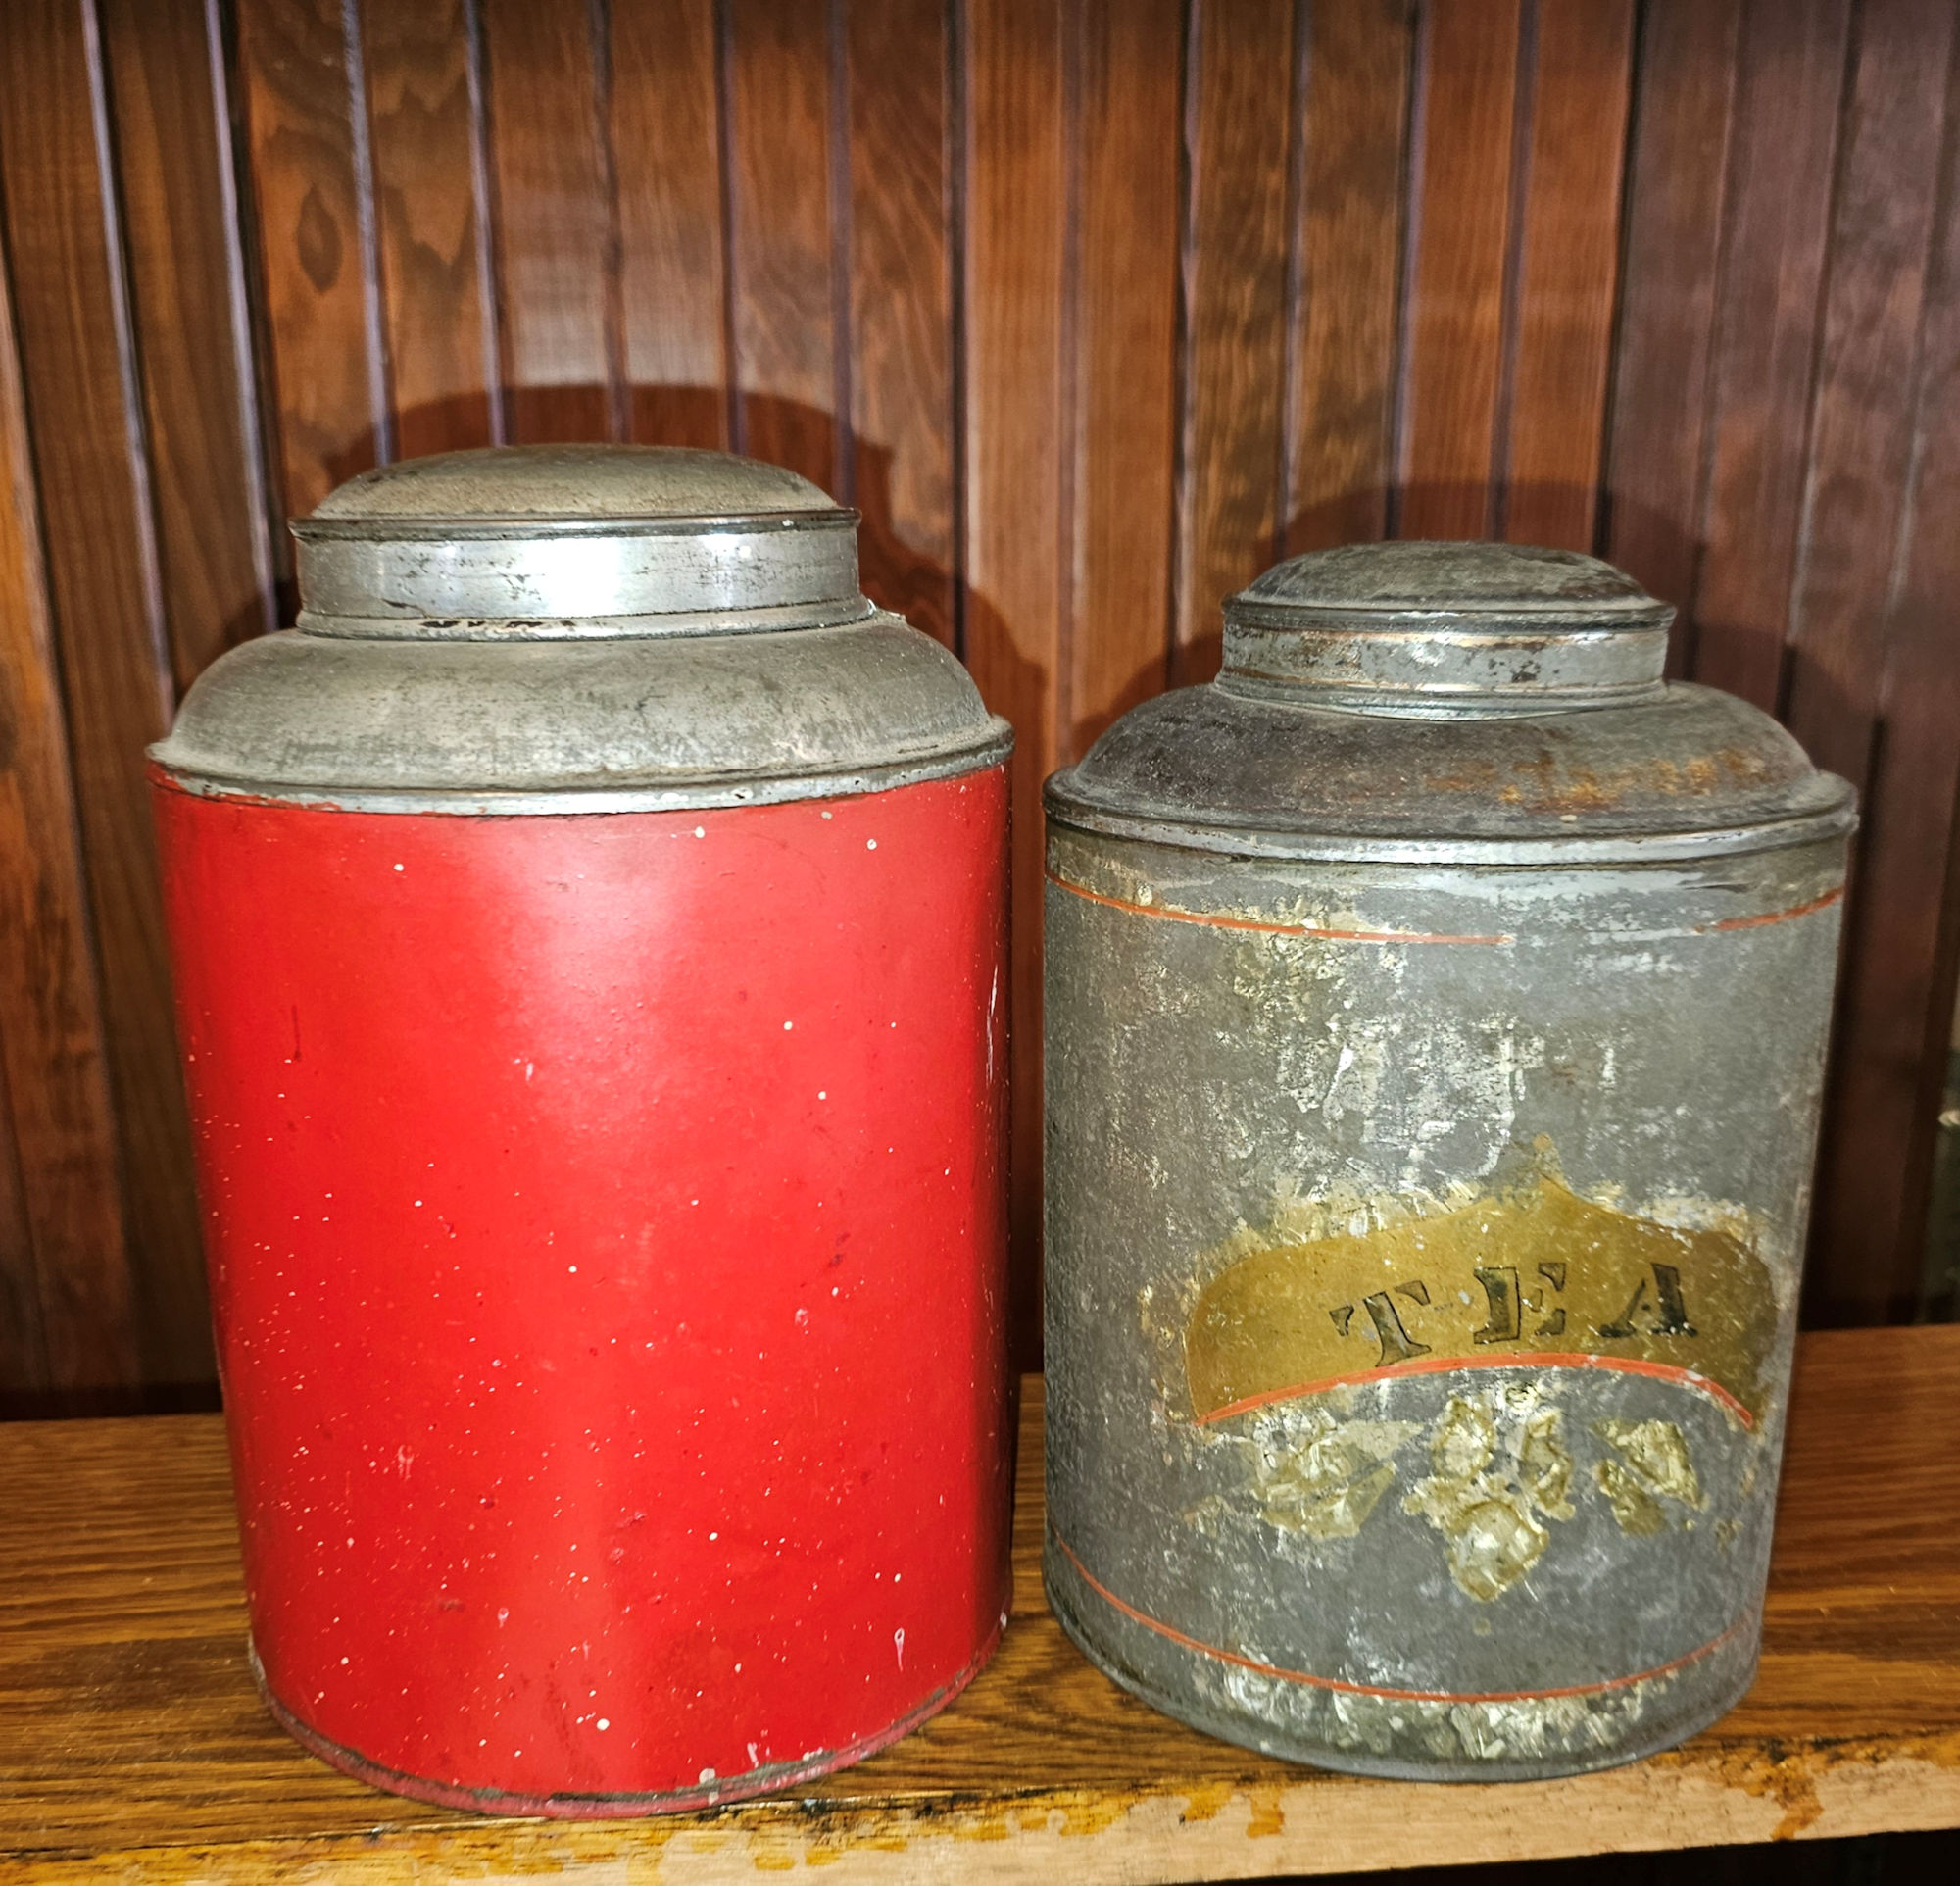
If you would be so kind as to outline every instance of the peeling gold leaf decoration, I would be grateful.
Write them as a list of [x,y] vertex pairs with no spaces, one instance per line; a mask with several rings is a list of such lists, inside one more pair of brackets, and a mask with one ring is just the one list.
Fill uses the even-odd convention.
[[1356,1232],[1272,1245],[1240,1258],[1205,1284],[1184,1327],[1184,1357],[1193,1412],[1201,1421],[1395,1368],[1429,1371],[1515,1359],[1542,1364],[1592,1358],[1643,1372],[1702,1381],[1742,1419],[1759,1414],[1767,1392],[1762,1370],[1774,1345],[1778,1313],[1769,1266],[1731,1229],[1683,1228],[1623,1213],[1573,1194],[1550,1170],[1541,1170],[1501,1195],[1430,1216],[1411,1216]]

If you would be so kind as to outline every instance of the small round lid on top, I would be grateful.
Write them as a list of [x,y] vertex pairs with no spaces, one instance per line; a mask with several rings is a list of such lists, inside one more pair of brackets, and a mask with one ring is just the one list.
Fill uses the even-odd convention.
[[1248,694],[1309,694],[1320,704],[1401,714],[1537,714],[1654,699],[1661,687],[1668,627],[1674,612],[1610,564],[1571,551],[1498,543],[1411,541],[1353,545],[1298,556],[1276,566],[1226,603],[1223,687]]
[[855,513],[789,470],[719,452],[664,447],[576,444],[467,450],[404,461],[361,474],[332,491],[310,518],[294,521],[305,626],[318,634],[480,637],[686,633],[822,624],[868,615],[858,581]]

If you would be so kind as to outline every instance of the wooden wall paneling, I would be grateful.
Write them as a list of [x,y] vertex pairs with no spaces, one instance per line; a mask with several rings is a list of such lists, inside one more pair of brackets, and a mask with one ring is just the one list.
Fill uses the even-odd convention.
[[[1885,618],[1902,546],[1901,526],[1919,516],[1907,503],[1920,386],[1915,367],[1926,320],[1927,266],[1937,222],[1954,214],[1941,155],[1953,131],[1947,111],[1956,15],[1946,0],[1868,0],[1861,13],[1839,158],[1791,634],[1786,721],[1814,759],[1859,786],[1865,809],[1814,1219],[1822,1261],[1812,1287],[1833,1322],[1897,1319],[1911,1315],[1922,1264],[1927,1173],[1908,1179],[1926,1093],[1928,1020],[1935,1004],[1936,940],[1944,886],[1937,871],[1897,870],[1902,857],[1918,867],[1925,840],[1892,838],[1888,826],[1932,827],[1944,847],[1952,845],[1952,756],[1960,694],[1908,661],[1908,691],[1887,657],[1897,626]],[[1901,733],[1926,769],[1874,775],[1880,743]],[[1924,722],[1942,704],[1955,716],[1943,729]],[[1891,939],[1902,931],[1920,946],[1908,955]],[[1947,665],[1960,665],[1960,638],[1946,647]]]
[[1710,457],[1699,578],[1694,599],[1694,679],[1731,690],[1771,711],[1778,707],[1803,492],[1820,297],[1847,45],[1849,0],[1751,0],[1742,33],[1713,366]]
[[1292,0],[1241,0],[1225,6],[1196,1],[1186,81],[1188,208],[1183,264],[1184,342],[1172,676],[1177,683],[1207,680],[1218,667],[1221,635],[1220,603],[1269,564],[1280,535],[1278,485],[1284,450],[1289,272],[1289,187],[1298,79]]
[[1692,591],[1697,573],[1705,477],[1708,381],[1743,0],[1649,0],[1642,13],[1627,206],[1618,344],[1614,364],[1602,553],[1679,610],[1670,648],[1670,671],[1679,673],[1691,663]]
[[25,1408],[41,1414],[47,1406],[47,1368],[33,1235],[24,1198],[10,1097],[6,1089],[4,1057],[0,1057],[0,1417]]
[[1502,534],[1509,540],[1591,552],[1594,543],[1620,244],[1620,205],[1632,74],[1633,0],[1535,0],[1531,98],[1518,256],[1502,488],[1497,493]]
[[1954,601],[1960,594],[1960,60],[1946,75],[1945,133],[1911,403],[1914,434],[1899,553],[1884,617],[1880,732],[1868,777],[1856,894],[1847,912],[1851,967],[1839,1010],[1837,1044],[1840,1081],[1830,1116],[1873,1146],[1851,1115],[1864,1089],[1884,1085],[1875,1107],[1898,1136],[1886,1152],[1897,1174],[1877,1223],[1897,1235],[1893,1249],[1869,1249],[1847,1218],[1857,1197],[1829,1147],[1818,1249],[1830,1267],[1814,1266],[1807,1311],[1818,1321],[1906,1320],[1919,1311],[1910,1287],[1925,1224],[1935,1119],[1947,1064],[1960,938],[1960,639]]
[[1497,437],[1507,259],[1512,245],[1512,180],[1521,0],[1431,0],[1423,9],[1410,192],[1412,227],[1401,401],[1400,495],[1394,533],[1406,538],[1481,538],[1494,524],[1493,470]]
[[1076,403],[1069,480],[1074,494],[1070,623],[1057,716],[1058,760],[1071,763],[1120,713],[1163,688],[1167,674],[1177,415],[1178,278],[1181,235],[1180,126],[1182,64],[1181,0],[1089,0],[1072,11],[1070,28],[1077,36],[1073,164],[1076,295],[1069,333]]
[[139,1354],[128,1286],[117,1143],[54,650],[10,288],[0,269],[0,1408],[51,1390],[123,1385],[135,1378]]
[[1320,0],[1306,12],[1305,85],[1296,220],[1296,267],[1287,410],[1289,432],[1283,491],[1284,550],[1287,555],[1384,536],[1394,469],[1394,422],[1414,10],[1403,0]]
[[503,435],[479,97],[480,64],[473,0],[361,0],[361,46],[367,98],[395,454],[405,457],[493,443]]
[[789,467],[850,504],[850,463],[843,450],[850,383],[841,367],[850,343],[841,320],[850,298],[836,251],[846,206],[833,196],[833,177],[849,173],[844,124],[837,116],[841,22],[836,1],[819,7],[805,0],[725,0],[725,129],[729,150],[733,360],[739,448],[754,456]]
[[1057,753],[1056,693],[1068,606],[1066,487],[1056,420],[1073,409],[1066,382],[1063,315],[1068,273],[1067,80],[1060,0],[969,0],[962,13],[966,81],[963,150],[965,387],[965,659],[990,708],[1012,720],[1013,959],[1010,1015],[1012,1225],[1016,1256],[1011,1318],[1018,1358],[1038,1356],[1041,1114],[1041,930],[1043,829],[1039,792]]
[[222,650],[277,624],[265,473],[232,166],[227,77],[216,12],[205,0],[99,0],[132,320],[143,394],[165,614],[176,685],[181,690]]
[[618,0],[610,8],[612,138],[621,236],[623,345],[628,393],[628,436],[641,442],[726,449],[730,435],[726,328],[728,310],[714,0]]
[[[135,1380],[137,1363],[152,1381],[202,1380],[212,1369],[204,1279],[161,918],[142,750],[166,729],[172,698],[110,157],[103,77],[92,11],[51,0],[20,0],[0,37],[0,154],[8,258],[49,587],[99,963],[109,1065],[119,1118],[126,1249],[74,1247],[74,1268],[51,1278],[63,1301],[43,1304],[50,1349],[68,1344],[68,1379],[103,1386]],[[18,1129],[26,1133],[29,1100],[13,1081]]]
[[270,351],[266,376],[274,410],[264,416],[278,444],[273,459],[282,486],[274,511],[279,519],[307,514],[343,479],[391,456],[366,124],[349,72],[359,68],[359,48],[347,45],[342,0],[237,0],[238,59],[242,74],[264,309]]
[[853,499],[861,511],[860,567],[867,594],[951,647],[956,640],[956,407],[949,158],[953,122],[946,8],[941,0],[849,0],[842,50],[844,130],[848,137],[849,459]]
[[607,48],[594,45],[592,0],[480,0],[500,339],[509,438],[517,443],[621,439],[627,425],[618,229],[605,91]]

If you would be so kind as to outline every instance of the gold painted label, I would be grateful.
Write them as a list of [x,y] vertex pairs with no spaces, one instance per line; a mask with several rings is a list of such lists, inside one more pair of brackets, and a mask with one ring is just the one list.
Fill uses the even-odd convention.
[[[1253,1251],[1220,1272],[1201,1291],[1186,1324],[1184,1350],[1191,1404],[1199,1421],[1209,1421],[1357,1382],[1504,1364],[1619,1369],[1666,1379],[1710,1395],[1747,1427],[1761,1414],[1767,1388],[1762,1375],[1776,1337],[1777,1309],[1770,1267],[1742,1236],[1727,1228],[1685,1228],[1623,1213],[1578,1196],[1545,1170],[1505,1192],[1453,1211]],[[1623,1490],[1629,1513],[1644,1513],[1631,1466]],[[1655,1450],[1616,1441],[1633,1458]]]

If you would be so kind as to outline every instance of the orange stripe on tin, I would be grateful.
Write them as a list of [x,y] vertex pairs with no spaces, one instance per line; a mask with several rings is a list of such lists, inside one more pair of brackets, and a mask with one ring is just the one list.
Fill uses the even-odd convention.
[[1338,1693],[1397,1702],[1466,1705],[1549,1701],[1610,1693],[1668,1675],[1713,1653],[1736,1637],[1754,1617],[1753,1610],[1746,1612],[1716,1637],[1676,1659],[1651,1668],[1592,1684],[1516,1692],[1461,1693],[1374,1686],[1289,1669],[1233,1653],[1191,1636],[1125,1602],[1095,1578],[1050,1518],[1049,1529],[1058,1547],[1091,1589],[1125,1616],[1190,1651],[1272,1678]]
[[1494,1367],[1551,1367],[1592,1369],[1645,1376],[1705,1393],[1722,1405],[1747,1428],[1754,1424],[1750,1411],[1724,1386],[1693,1370],[1642,1359],[1604,1357],[1586,1353],[1529,1352],[1503,1355],[1419,1358],[1381,1368],[1293,1385],[1237,1400],[1197,1416],[1197,1424],[1206,1425],[1268,1406],[1348,1386],[1360,1386],[1384,1380]]
[[1697,927],[1696,933],[1711,933],[1749,929],[1794,919],[1827,908],[1840,901],[1844,894],[1844,886],[1840,884],[1820,897],[1782,911],[1757,916],[1728,918]]
[[1191,912],[1165,906],[1141,904],[1097,893],[1049,871],[1047,881],[1085,900],[1127,913],[1210,927],[1266,934],[1367,943],[1507,945],[1516,940],[1510,935],[1441,934],[1395,931],[1346,930],[1299,924],[1273,923],[1227,917],[1219,914]]

